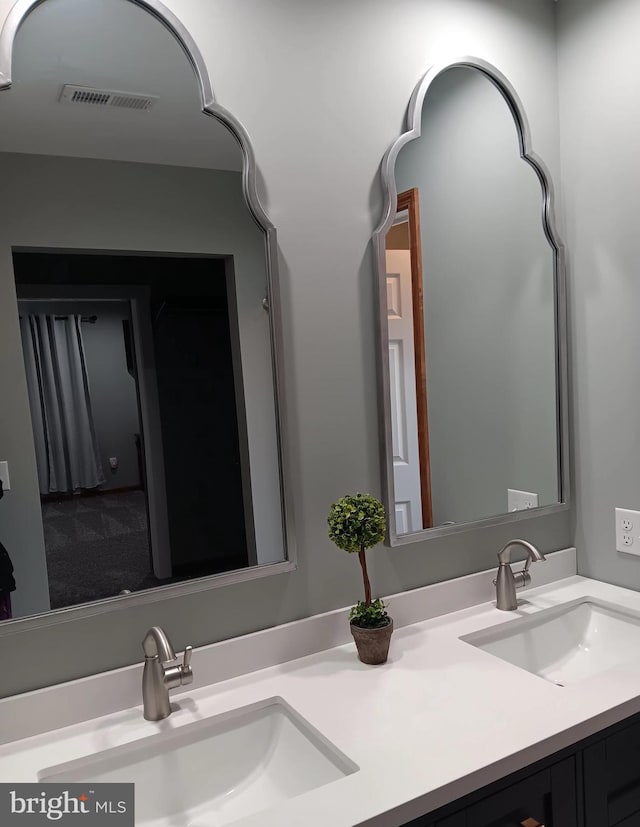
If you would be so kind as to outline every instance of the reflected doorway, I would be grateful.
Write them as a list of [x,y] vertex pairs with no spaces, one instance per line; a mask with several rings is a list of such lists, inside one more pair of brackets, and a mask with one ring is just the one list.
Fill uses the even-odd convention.
[[429,439],[422,258],[419,209],[419,193],[417,187],[398,193],[396,213],[393,224],[386,236],[385,242],[391,405],[395,514],[399,534],[411,533],[433,526]]
[[231,261],[221,257],[204,257],[24,251],[14,251],[14,266],[38,467],[46,555],[52,609],[179,581],[242,568],[256,563],[240,360],[235,321],[235,291]]

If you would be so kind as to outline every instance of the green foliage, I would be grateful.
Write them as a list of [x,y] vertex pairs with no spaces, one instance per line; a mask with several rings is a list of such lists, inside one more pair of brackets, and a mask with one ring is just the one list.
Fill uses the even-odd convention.
[[355,495],[347,495],[341,498],[331,506],[328,517],[329,537],[339,548],[351,553],[372,547],[383,540],[385,533],[385,510],[383,504],[372,495],[356,493]]
[[350,611],[349,620],[356,625],[363,628],[379,628],[388,625],[390,619],[386,611],[386,607],[381,599],[377,599],[368,604],[360,600]]

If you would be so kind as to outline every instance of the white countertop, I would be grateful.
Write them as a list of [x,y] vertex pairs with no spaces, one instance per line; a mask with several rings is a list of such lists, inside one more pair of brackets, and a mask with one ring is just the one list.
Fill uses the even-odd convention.
[[459,640],[464,635],[585,596],[599,598],[640,612],[640,593],[576,576],[520,594],[520,608],[514,612],[501,612],[491,602],[401,628],[394,633],[388,664],[371,668],[359,663],[352,643],[202,688],[171,695],[179,707],[165,722],[153,723],[143,720],[141,706],[0,746],[0,782],[34,781],[42,769],[265,699],[279,695],[361,768],[358,772],[236,823],[240,827],[352,827],[363,823],[386,827],[397,827],[640,711],[640,652],[626,664],[568,687],[557,686]]

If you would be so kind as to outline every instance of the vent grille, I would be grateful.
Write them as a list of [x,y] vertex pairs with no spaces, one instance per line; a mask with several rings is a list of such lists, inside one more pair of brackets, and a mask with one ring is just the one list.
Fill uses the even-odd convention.
[[149,111],[158,100],[158,96],[144,95],[119,91],[99,89],[71,85],[67,84],[63,88],[59,99],[61,103],[72,104],[83,104],[104,107],[114,107],[142,111]]

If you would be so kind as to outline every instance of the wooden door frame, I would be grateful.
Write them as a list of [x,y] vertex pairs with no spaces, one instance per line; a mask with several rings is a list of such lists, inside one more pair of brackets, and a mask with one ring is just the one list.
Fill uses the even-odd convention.
[[414,349],[418,442],[423,529],[433,527],[428,416],[423,288],[422,258],[419,203],[419,190],[415,187],[398,194],[397,199],[397,213],[407,210],[410,250]]

